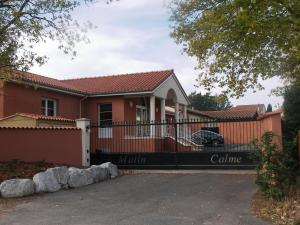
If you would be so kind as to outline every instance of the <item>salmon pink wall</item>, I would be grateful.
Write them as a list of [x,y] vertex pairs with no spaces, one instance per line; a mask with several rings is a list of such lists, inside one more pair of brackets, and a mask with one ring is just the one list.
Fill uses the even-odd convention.
[[0,140],[1,146],[0,157],[0,161],[8,161],[16,159],[28,162],[45,161],[50,163],[65,164],[67,165],[82,166],[82,154],[81,131],[80,129],[72,128],[0,128]]
[[123,121],[124,119],[124,97],[122,96],[116,96],[112,97],[100,97],[90,98],[85,100],[86,108],[86,113],[85,117],[90,118],[92,123],[97,123],[98,121],[98,105],[102,103],[111,103],[112,105],[112,117],[113,121]]
[[[142,105],[141,97],[137,97],[135,98],[125,98],[124,101],[124,108],[125,112],[124,121],[129,122],[135,122],[136,120],[136,106],[138,105]],[[155,119],[156,121],[160,121],[161,117],[160,100],[161,99],[156,98],[155,101],[155,108],[156,106],[155,113]],[[145,98],[148,110],[148,113],[149,115],[149,111],[150,99],[151,98],[147,97]],[[130,107],[130,102],[132,102],[132,107]],[[148,119],[150,116],[148,115]]]
[[[256,121],[248,121],[226,122],[221,122],[217,123],[213,126],[219,127],[219,132],[224,138],[225,144],[246,144],[250,143],[254,139],[260,139],[264,132],[269,131],[273,131],[279,136],[277,141],[281,145],[282,130],[281,125],[281,117],[280,112],[276,114],[272,114],[262,118]],[[196,123],[194,124],[190,124],[190,127],[193,133],[199,130],[204,127],[208,123]]]
[[43,97],[50,98],[57,100],[58,104],[58,116],[60,116],[71,119],[79,119],[79,105],[81,97],[74,96],[52,91],[45,90],[40,88],[36,89],[33,87],[27,87],[23,85],[11,83],[5,83],[4,89],[5,93],[4,98],[4,108],[3,117],[4,117],[20,112],[26,113],[41,114],[41,102]]

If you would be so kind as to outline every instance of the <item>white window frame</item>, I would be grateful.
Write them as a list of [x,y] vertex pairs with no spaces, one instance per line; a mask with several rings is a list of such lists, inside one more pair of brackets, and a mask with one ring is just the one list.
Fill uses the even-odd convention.
[[[139,125],[137,124],[134,137],[146,137],[150,136],[150,126],[145,125],[141,126],[137,126]],[[144,114],[146,118],[141,118],[141,121],[138,121],[143,123],[148,122],[148,111],[147,107],[139,105],[136,105],[136,120],[137,118],[137,110],[142,110],[146,113]],[[137,120],[136,122],[138,122]]]
[[45,111],[44,115],[46,116],[50,116],[48,114],[48,102],[51,101],[53,102],[53,107],[54,105],[53,111],[53,113],[54,111],[53,116],[57,116],[57,100],[50,98],[42,98],[42,101],[45,101]]
[[[108,127],[102,128],[99,126],[98,133],[98,138],[112,138],[113,134],[112,135],[113,131],[112,133],[112,127]],[[112,107],[112,103],[102,103],[98,104],[98,123],[99,125],[101,124],[100,111],[101,104],[110,104]],[[107,112],[111,112],[111,114],[113,113],[113,109],[110,111],[105,111]],[[111,120],[112,122],[112,119]]]

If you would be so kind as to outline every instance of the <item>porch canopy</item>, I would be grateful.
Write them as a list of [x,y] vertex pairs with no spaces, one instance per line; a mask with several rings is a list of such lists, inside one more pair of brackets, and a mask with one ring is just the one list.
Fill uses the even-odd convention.
[[[158,87],[154,89],[152,95],[150,95],[150,107],[149,111],[150,117],[150,121],[155,121],[160,119],[161,121],[165,121],[166,119],[165,107],[168,106],[174,108],[175,108],[175,120],[176,120],[180,119],[180,117],[179,112],[182,111],[181,118],[182,119],[186,119],[187,117],[187,107],[190,103],[188,98],[184,90],[173,72],[170,76],[161,83]],[[155,101],[159,99],[160,103],[161,118],[155,118]]]

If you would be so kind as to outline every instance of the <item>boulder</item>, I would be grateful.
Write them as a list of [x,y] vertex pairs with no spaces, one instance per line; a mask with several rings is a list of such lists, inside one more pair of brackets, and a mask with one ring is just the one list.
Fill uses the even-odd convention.
[[87,170],[91,171],[92,176],[93,178],[93,182],[95,183],[105,180],[109,178],[109,172],[107,168],[104,168],[100,166],[94,165],[87,169]]
[[69,187],[70,187],[74,188],[88,185],[93,183],[93,178],[92,173],[90,170],[86,169],[80,169],[72,167],[70,167],[69,170],[69,176],[68,183]]
[[7,198],[16,197],[20,197],[27,196],[35,193],[34,184],[34,182],[30,179],[12,179],[10,180],[6,180],[2,182],[0,186],[0,190],[1,196]]
[[56,167],[47,169],[47,173],[48,172],[52,173],[54,177],[55,177],[57,181],[61,186],[63,188],[67,188],[68,186],[68,180],[69,176],[68,167],[64,166],[60,167]]
[[108,163],[104,163],[100,165],[100,167],[105,168],[109,171],[109,174],[110,178],[114,178],[118,176],[118,167],[110,162],[106,162]]
[[35,188],[37,193],[42,192],[55,192],[61,189],[61,185],[58,182],[53,173],[49,171],[44,171],[46,172],[41,172],[34,175],[33,180],[35,184]]

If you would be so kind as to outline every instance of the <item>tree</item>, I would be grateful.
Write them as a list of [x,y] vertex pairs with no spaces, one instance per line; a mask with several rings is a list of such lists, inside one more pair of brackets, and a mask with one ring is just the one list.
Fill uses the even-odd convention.
[[[85,34],[92,25],[88,23],[81,25],[71,17],[71,12],[82,4],[88,4],[94,2],[94,0],[8,0],[0,0],[0,70],[15,69],[27,70],[35,64],[44,64],[47,57],[38,55],[34,50],[34,45],[38,43],[42,43],[50,40],[59,42],[58,48],[67,54],[76,55],[76,51],[73,49],[77,41],[89,41]],[[105,2],[109,2],[113,0],[108,0]]]
[[300,86],[295,85],[287,88],[284,94],[283,110],[284,116],[283,122],[284,120],[284,133],[286,134],[287,138],[292,139],[296,137],[298,130],[300,130],[300,97],[299,99],[300,91]]
[[246,90],[252,89],[254,92],[263,88],[260,83],[260,79],[264,80],[276,76],[285,80],[289,83],[299,83],[300,77],[300,0],[294,0],[184,0],[173,0],[171,7],[172,36],[178,44],[182,44],[184,52],[198,60],[199,78],[199,85],[203,85],[206,89],[210,90],[216,85],[222,88],[226,94],[230,94],[230,96],[242,96]]
[[188,96],[191,102],[191,106],[198,110],[204,111],[219,110],[227,109],[233,106],[231,104],[230,102],[226,96],[221,94],[219,95],[214,95],[214,96],[209,93],[207,93],[203,95],[200,93],[193,92]]
[[272,105],[270,104],[268,104],[266,112],[267,111],[268,112],[272,112]]

